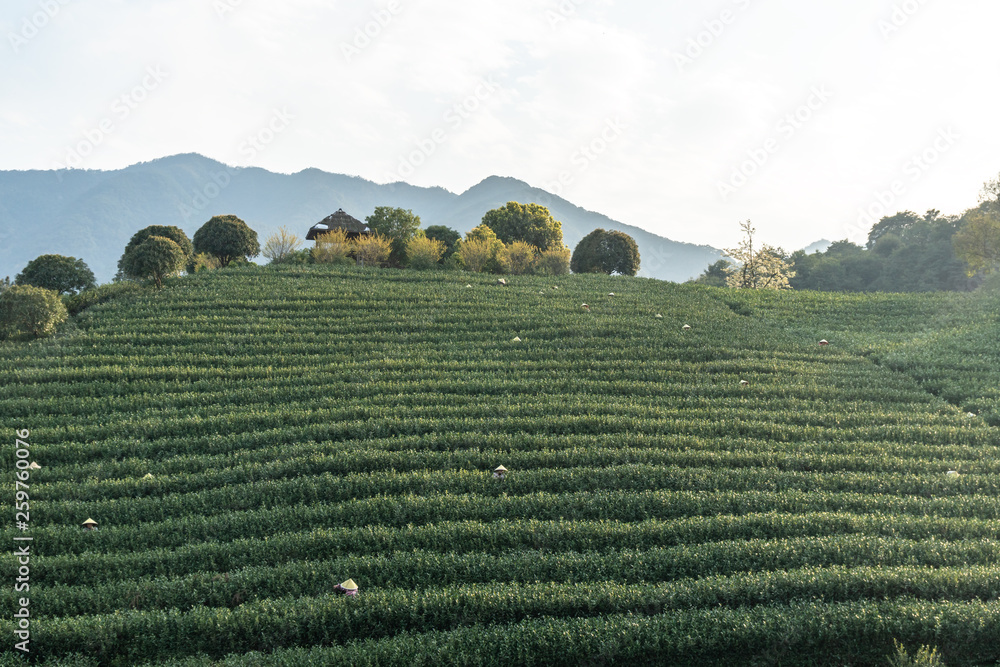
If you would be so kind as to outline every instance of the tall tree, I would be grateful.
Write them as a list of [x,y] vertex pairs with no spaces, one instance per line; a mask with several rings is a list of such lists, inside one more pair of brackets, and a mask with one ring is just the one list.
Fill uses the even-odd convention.
[[751,220],[741,223],[743,239],[737,248],[724,250],[737,264],[731,270],[726,282],[729,287],[740,289],[769,289],[773,290],[790,289],[789,279],[795,275],[780,248],[762,244],[758,249],[754,247],[754,235],[756,231],[751,224]]
[[600,272],[608,274],[635,275],[640,268],[640,257],[637,245],[633,238],[622,232],[615,230],[609,231],[599,228],[585,236],[574,249],[570,264],[571,270],[575,273],[589,273]]
[[121,260],[121,270],[126,277],[139,280],[152,279],[158,288],[162,287],[164,278],[180,271],[187,259],[185,251],[171,239],[158,236],[151,236],[127,252]]
[[482,223],[491,228],[503,243],[509,245],[516,241],[523,241],[536,247],[541,251],[562,247],[562,234],[561,223],[555,220],[547,208],[535,203],[523,204],[511,201],[502,207],[488,211],[482,218]]
[[193,246],[195,252],[208,254],[217,258],[223,267],[228,266],[232,261],[240,259],[248,260],[259,255],[260,249],[257,233],[253,230],[241,219],[234,215],[222,215],[213,217],[198,229],[194,235]]

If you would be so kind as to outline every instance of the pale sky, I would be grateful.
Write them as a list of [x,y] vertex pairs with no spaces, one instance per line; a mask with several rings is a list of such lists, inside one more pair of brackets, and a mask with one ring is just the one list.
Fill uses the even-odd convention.
[[986,0],[716,0],[710,2],[583,0],[374,0],[3,0],[0,14],[0,169],[115,168],[178,153],[196,152],[229,164],[289,173],[312,167],[383,183],[398,180],[460,192],[493,174],[518,178],[587,208],[675,240],[729,247],[738,241],[740,220],[751,218],[761,240],[793,251],[821,238],[863,241],[871,224],[860,212],[937,209],[954,214],[974,205],[983,182],[1000,174],[998,1]]

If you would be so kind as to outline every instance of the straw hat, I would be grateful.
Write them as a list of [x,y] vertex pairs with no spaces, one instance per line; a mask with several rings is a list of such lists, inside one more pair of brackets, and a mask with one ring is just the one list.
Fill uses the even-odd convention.
[[357,584],[351,579],[349,579],[339,585],[346,590],[357,590],[358,588]]
[[28,467],[30,469],[34,470],[41,469],[41,466],[36,462],[31,462]]
[[494,469],[494,472],[506,472],[509,470],[504,467],[504,466],[501,465]]
[[97,522],[90,518],[89,518],[81,525],[86,526],[90,525],[93,526],[98,526]]
[[154,478],[152,474],[151,473],[147,473],[143,478],[144,479],[152,479]]

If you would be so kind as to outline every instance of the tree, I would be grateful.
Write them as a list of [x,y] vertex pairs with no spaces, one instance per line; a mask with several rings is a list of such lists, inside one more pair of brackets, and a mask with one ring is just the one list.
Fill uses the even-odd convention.
[[461,236],[459,232],[446,226],[440,225],[432,225],[424,229],[424,235],[428,238],[440,241],[445,244],[445,249],[441,258],[442,262],[451,257],[457,250]]
[[748,220],[740,226],[745,238],[736,249],[727,249],[723,251],[738,264],[731,270],[727,279],[727,286],[738,289],[791,289],[789,281],[795,274],[784,257],[784,253],[780,249],[764,244],[758,249],[754,250],[753,237],[756,231]]
[[633,276],[638,272],[640,265],[640,258],[637,245],[633,238],[623,232],[611,230],[596,229],[583,238],[574,250],[570,263],[570,267],[574,273],[585,273],[602,272],[610,275],[614,273]]
[[990,274],[1000,263],[1000,214],[985,201],[980,207],[967,211],[963,217],[960,229],[953,237],[953,244],[955,255],[966,264],[969,277],[978,273]]
[[500,270],[499,258],[504,246],[492,229],[483,223],[468,232],[462,242],[458,253],[459,257],[466,269],[476,272],[496,272]]
[[730,262],[725,259],[720,259],[707,267],[699,277],[690,282],[699,284],[720,287],[726,287],[729,270],[731,266]]
[[81,259],[54,254],[40,256],[29,262],[25,269],[15,277],[15,285],[30,285],[52,290],[59,294],[74,294],[78,291],[96,286],[95,277],[93,273]]
[[392,248],[392,242],[386,237],[376,234],[358,236],[352,243],[354,256],[358,265],[380,266],[386,263],[390,259]]
[[393,266],[403,266],[406,262],[406,245],[420,227],[420,218],[410,210],[381,206],[375,208],[374,212],[369,216],[365,220],[372,232],[389,240],[391,244],[391,252],[388,259]]
[[253,230],[241,219],[233,215],[223,215],[213,217],[198,229],[194,235],[193,244],[194,251],[198,253],[205,253],[216,257],[224,268],[237,259],[250,259],[260,254],[260,248],[257,233]]
[[269,236],[262,251],[262,255],[273,263],[279,263],[284,261],[294,252],[299,248],[302,242],[296,235],[288,231],[286,227],[282,226],[274,233]]
[[66,307],[54,290],[28,285],[17,285],[0,292],[0,338],[8,338],[26,334],[38,337],[49,335],[54,332],[56,327],[68,318]]
[[522,241],[515,241],[501,249],[499,256],[500,264],[504,272],[516,275],[526,274],[530,272],[533,266],[538,253],[538,249],[529,243]]
[[187,260],[184,250],[168,237],[150,236],[123,256],[121,263],[121,270],[127,277],[139,280],[152,279],[158,288],[162,288],[164,278],[181,270]]
[[866,247],[871,250],[881,237],[890,234],[895,234],[899,236],[903,236],[904,232],[912,226],[921,220],[920,216],[911,211],[898,212],[892,216],[885,216],[877,223],[870,230]]
[[414,269],[423,270],[438,266],[439,261],[443,255],[446,245],[443,241],[422,235],[416,235],[408,242],[406,250],[409,266]]
[[489,211],[482,217],[482,223],[490,228],[504,244],[509,245],[519,240],[528,243],[543,251],[552,248],[562,247],[562,234],[561,223],[554,219],[546,207],[534,203],[522,204],[515,202],[509,202],[503,207]]

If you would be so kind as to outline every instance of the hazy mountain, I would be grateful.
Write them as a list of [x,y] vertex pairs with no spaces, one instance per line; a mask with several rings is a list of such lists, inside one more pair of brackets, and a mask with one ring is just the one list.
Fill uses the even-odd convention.
[[816,252],[824,252],[833,244],[830,240],[822,239],[805,247],[803,250],[807,255]]
[[29,260],[41,254],[54,253],[84,258],[102,283],[111,279],[124,246],[134,232],[150,224],[177,225],[191,236],[207,219],[216,214],[236,214],[257,231],[262,242],[282,224],[303,237],[311,225],[340,208],[361,220],[381,205],[408,208],[421,217],[423,225],[444,224],[464,233],[479,224],[484,213],[509,201],[534,202],[545,205],[562,224],[565,243],[572,249],[581,238],[595,228],[618,229],[634,237],[640,249],[642,270],[639,275],[680,282],[696,276],[721,255],[712,247],[675,242],[578,207],[569,202],[513,178],[491,177],[459,195],[440,188],[423,188],[401,183],[380,185],[361,178],[308,169],[288,176],[256,168],[234,168],[196,154],[183,154],[137,164],[120,170],[0,171],[0,276],[14,276]]

